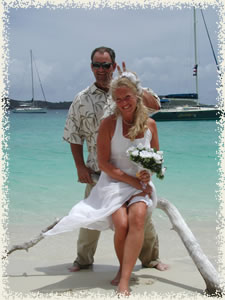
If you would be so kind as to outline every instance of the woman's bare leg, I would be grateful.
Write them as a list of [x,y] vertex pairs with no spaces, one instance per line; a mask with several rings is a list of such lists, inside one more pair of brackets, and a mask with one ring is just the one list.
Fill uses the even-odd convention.
[[127,236],[125,241],[124,248],[124,253],[122,261],[122,265],[120,281],[118,287],[118,292],[125,295],[129,295],[129,282],[132,271],[136,262],[142,246],[144,238],[144,227],[145,219],[147,211],[147,205],[143,202],[138,202],[131,205],[128,209],[128,221],[129,227]]
[[114,239],[114,245],[116,253],[117,256],[120,264],[120,267],[118,272],[116,276],[111,282],[112,285],[118,285],[120,280],[121,272],[121,268],[123,260],[124,250],[124,245],[127,234],[128,228],[128,222],[127,207],[128,206],[124,205],[119,209],[112,215],[112,219],[114,226],[115,230]]

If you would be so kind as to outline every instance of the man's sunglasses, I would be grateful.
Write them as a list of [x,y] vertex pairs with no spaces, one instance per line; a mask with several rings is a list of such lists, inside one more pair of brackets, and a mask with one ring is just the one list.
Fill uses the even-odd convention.
[[96,68],[97,69],[101,67],[104,69],[108,69],[112,66],[110,65],[114,65],[111,63],[106,63],[108,62],[101,63],[95,62],[97,63],[92,62],[93,69],[94,68]]

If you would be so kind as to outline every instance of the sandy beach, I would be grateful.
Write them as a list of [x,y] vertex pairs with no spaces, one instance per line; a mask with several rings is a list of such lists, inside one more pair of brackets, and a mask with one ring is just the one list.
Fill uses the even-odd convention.
[[[67,297],[73,296],[87,298],[90,293],[101,298],[111,297],[115,296],[115,288],[109,283],[117,271],[118,265],[113,246],[113,232],[110,230],[102,232],[95,257],[95,262],[92,268],[78,272],[72,273],[68,270],[76,255],[76,242],[78,234],[78,229],[77,231],[47,238],[41,241],[27,252],[22,250],[16,251],[9,256],[8,263],[4,277],[7,286],[6,294],[18,297],[39,296],[42,298],[49,298],[50,293],[51,294]],[[137,262],[131,278],[131,289],[132,297],[145,296],[156,295],[168,298],[169,294],[177,295],[184,294],[189,298],[203,295],[206,286],[203,279],[189,255],[177,233],[171,229],[171,224],[167,218],[159,214],[153,216],[154,222],[159,236],[160,246],[160,256],[161,260],[170,266],[169,270],[162,272],[155,269],[142,268],[139,259]],[[217,270],[217,257],[218,253],[216,241],[216,221],[212,222],[200,220],[193,222],[187,223],[200,245],[205,254]],[[46,226],[30,226],[26,228],[22,226],[9,225],[9,246],[22,243],[27,242],[39,234]]]

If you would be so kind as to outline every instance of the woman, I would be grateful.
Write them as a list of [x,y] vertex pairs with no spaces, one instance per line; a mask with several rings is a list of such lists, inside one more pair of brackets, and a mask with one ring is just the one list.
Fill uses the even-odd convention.
[[91,229],[104,230],[110,228],[115,229],[114,243],[117,256],[120,263],[120,269],[111,284],[118,285],[118,292],[129,296],[129,280],[134,266],[142,246],[144,235],[144,226],[145,218],[148,208],[152,209],[156,206],[157,200],[155,188],[147,171],[141,171],[138,178],[136,175],[138,168],[129,159],[126,154],[126,150],[131,146],[137,145],[141,143],[145,146],[159,149],[158,137],[156,125],[155,121],[149,118],[147,109],[142,102],[142,91],[137,76],[130,72],[123,72],[120,76],[112,81],[111,88],[112,97],[116,105],[115,114],[103,120],[100,126],[97,143],[99,168],[102,170],[100,178],[98,182],[91,192],[89,197],[81,201],[73,207],[68,216],[64,217],[53,229],[45,233],[45,235],[51,235],[72,230],[79,227],[85,227]]
[[[122,293],[129,294],[128,283],[134,266],[141,249],[144,237],[144,222],[148,207],[152,204],[150,200],[152,188],[149,184],[150,177],[147,172],[141,172],[141,179],[135,176],[137,169],[132,164],[126,156],[126,151],[129,147],[141,143],[145,145],[159,150],[159,146],[157,130],[155,121],[148,117],[148,112],[142,101],[142,91],[138,80],[136,76],[129,72],[124,72],[119,78],[112,81],[111,90],[112,97],[116,104],[116,113],[102,121],[99,129],[98,142],[98,156],[99,168],[109,176],[116,180],[121,181],[142,192],[136,193],[115,212],[112,215],[112,221],[115,229],[114,242],[116,253],[120,263],[120,268],[116,278],[111,282],[116,284],[119,281],[118,292]],[[143,189],[141,181],[146,184],[146,188]]]

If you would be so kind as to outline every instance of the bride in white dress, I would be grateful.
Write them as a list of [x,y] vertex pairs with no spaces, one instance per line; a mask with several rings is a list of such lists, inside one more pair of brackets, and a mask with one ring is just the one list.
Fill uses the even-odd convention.
[[99,167],[102,171],[99,179],[88,198],[81,201],[72,208],[68,215],[61,219],[59,223],[53,228],[43,235],[48,236],[70,231],[80,227],[99,230],[105,230],[110,228],[115,231],[114,239],[115,249],[120,265],[119,271],[112,283],[118,285],[118,292],[129,296],[129,281],[132,271],[142,247],[144,235],[144,224],[146,215],[148,209],[152,210],[157,204],[157,197],[155,188],[147,171],[141,171],[137,178],[138,167],[131,162],[125,151],[131,146],[136,146],[141,143],[145,146],[150,146],[159,150],[159,146],[157,130],[155,121],[149,118],[147,109],[142,102],[142,90],[140,86],[138,78],[132,72],[125,72],[111,82],[111,93],[116,105],[115,114],[106,118],[102,121],[99,129],[97,145]]

